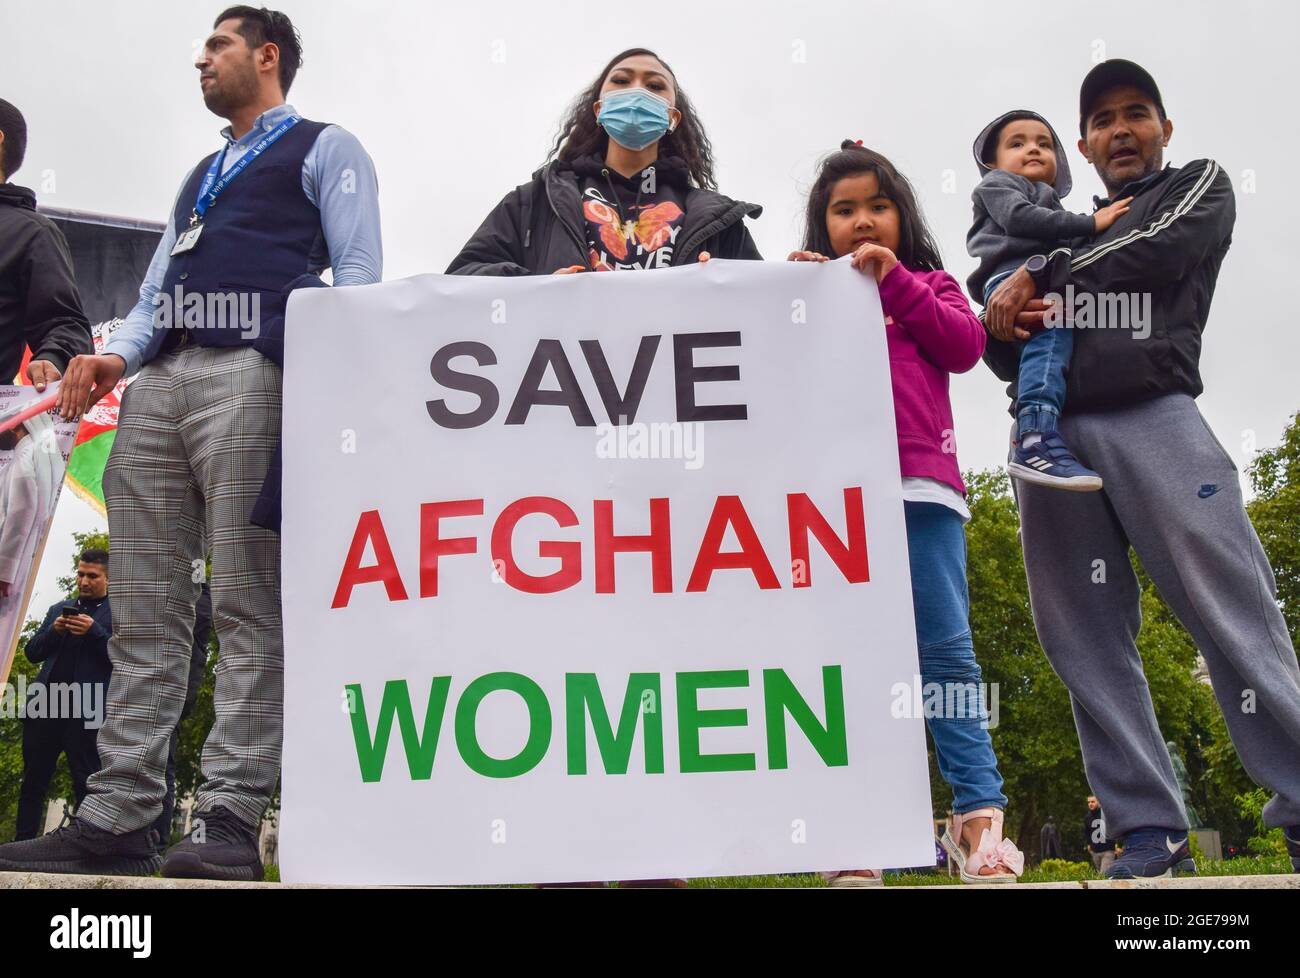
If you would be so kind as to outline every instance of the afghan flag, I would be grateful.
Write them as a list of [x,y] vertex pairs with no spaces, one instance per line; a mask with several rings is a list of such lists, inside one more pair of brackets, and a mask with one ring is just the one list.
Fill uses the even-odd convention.
[[[161,224],[83,212],[42,207],[40,211],[54,222],[68,242],[83,308],[92,326],[95,350],[101,351],[109,336],[138,301],[139,289],[165,227]],[[66,484],[101,515],[107,515],[102,486],[103,471],[115,438],[121,397],[130,380],[123,379],[114,390],[99,401],[82,420],[67,468]],[[30,384],[25,368],[31,353],[27,350],[17,383]]]

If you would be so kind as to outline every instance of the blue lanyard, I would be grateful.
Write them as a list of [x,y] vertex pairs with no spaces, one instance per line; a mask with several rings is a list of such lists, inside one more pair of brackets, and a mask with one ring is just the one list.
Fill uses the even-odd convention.
[[200,188],[191,219],[191,226],[200,222],[208,210],[221,194],[250,163],[264,152],[301,120],[301,116],[291,115],[274,130],[266,135],[243,155],[223,176],[219,176],[226,150],[216,155],[209,167]]

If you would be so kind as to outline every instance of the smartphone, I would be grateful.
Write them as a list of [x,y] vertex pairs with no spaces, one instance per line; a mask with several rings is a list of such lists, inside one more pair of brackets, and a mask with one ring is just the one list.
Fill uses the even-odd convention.
[[61,614],[61,617],[73,617],[78,616],[80,613],[75,604],[64,604]]

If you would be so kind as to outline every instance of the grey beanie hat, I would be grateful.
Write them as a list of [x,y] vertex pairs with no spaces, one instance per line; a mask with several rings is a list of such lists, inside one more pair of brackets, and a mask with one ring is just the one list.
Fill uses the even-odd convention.
[[973,152],[981,177],[991,168],[990,158],[994,158],[997,138],[1006,122],[1018,119],[1034,119],[1046,126],[1053,139],[1057,164],[1056,178],[1053,187],[1059,199],[1066,197],[1072,188],[1072,178],[1062,142],[1055,130],[1045,118],[1032,110],[1019,109],[1004,113],[988,124],[977,137],[973,145]]

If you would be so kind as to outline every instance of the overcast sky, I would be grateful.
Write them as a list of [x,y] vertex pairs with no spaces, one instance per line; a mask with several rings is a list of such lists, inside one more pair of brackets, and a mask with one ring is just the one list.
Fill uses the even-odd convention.
[[[765,207],[751,231],[768,259],[782,258],[800,241],[802,200],[818,157],[851,136],[888,155],[916,186],[949,270],[962,281],[974,265],[963,250],[977,175],[969,150],[975,134],[994,116],[1017,106],[1040,110],[1067,141],[1077,133],[1078,83],[1096,59],[1122,56],[1142,63],[1155,76],[1174,127],[1167,162],[1214,157],[1235,180],[1238,214],[1233,245],[1222,270],[1204,345],[1202,410],[1241,468],[1253,447],[1275,445],[1287,418],[1300,407],[1300,333],[1282,288],[1297,268],[1295,165],[1300,136],[1288,92],[1296,92],[1294,41],[1300,18],[1295,4],[1279,2],[882,3],[871,0],[784,2],[545,3],[538,0],[458,4],[313,0],[286,6],[304,39],[305,62],[289,99],[309,118],[338,123],[358,135],[375,161],[380,179],[386,279],[443,270],[491,207],[542,162],[564,108],[614,53],[631,46],[649,46],[667,60],[697,107],[715,147],[721,192]],[[0,7],[0,95],[23,109],[31,129],[27,161],[15,182],[34,187],[45,204],[163,220],[187,169],[220,146],[220,121],[203,106],[193,59],[222,4],[187,0],[42,0],[41,4],[8,1]],[[960,462],[964,468],[992,467],[1003,462],[1009,422],[1002,386],[982,364],[952,383]],[[56,599],[53,579],[67,567],[69,533],[102,521],[65,493],[32,609]],[[1086,213],[1101,182],[1072,148],[1075,187],[1065,206]],[[340,377],[338,383],[363,390],[372,378]]]

